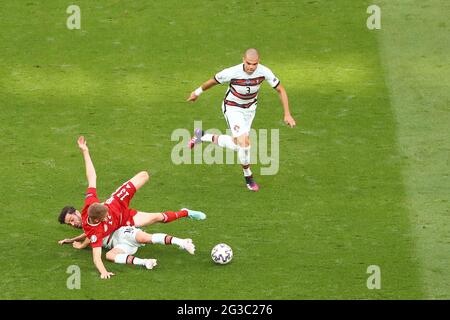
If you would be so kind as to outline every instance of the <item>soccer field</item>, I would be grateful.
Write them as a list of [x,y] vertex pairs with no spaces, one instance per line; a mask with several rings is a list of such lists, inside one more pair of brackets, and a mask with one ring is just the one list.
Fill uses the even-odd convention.
[[[0,10],[0,96],[1,258],[0,299],[450,299],[450,161],[450,41],[449,2],[444,0],[420,0],[376,1],[381,11],[381,30],[369,30],[366,23],[370,1],[281,0],[253,1],[110,1],[4,0]],[[195,104],[185,102],[191,91],[218,71],[241,62],[243,52],[250,47],[259,48],[262,63],[272,69],[288,92],[291,111],[298,124],[292,129],[283,124],[283,111],[277,92],[263,83],[253,129],[279,130],[279,169],[276,175],[260,175],[261,163],[252,167],[261,189],[257,194],[246,190],[239,164],[174,164],[170,155],[178,142],[170,139],[176,129],[194,130],[194,121],[202,121],[203,129],[216,128],[225,133],[226,123],[220,108],[226,86],[215,87],[203,94]],[[104,200],[123,182],[142,170],[149,170],[152,179],[136,194],[131,206],[151,213],[187,207],[207,213],[206,221],[183,220],[144,228],[149,232],[162,232],[194,240],[197,250],[194,257],[173,247],[146,245],[135,256],[159,259],[155,270],[105,262],[106,267],[117,275],[102,281],[92,262],[91,249],[75,250],[70,245],[58,246],[57,240],[76,236],[80,232],[58,223],[57,215],[65,204],[81,208],[87,184],[83,160],[75,141],[80,134],[86,136],[96,170],[99,199]],[[222,242],[234,248],[233,262],[224,266],[215,265],[209,256],[213,245]],[[69,30],[66,25],[68,5],[77,4],[81,10],[81,29]],[[81,269],[81,289],[67,289],[68,267],[74,265]],[[368,289],[369,266],[379,266],[381,289]]]

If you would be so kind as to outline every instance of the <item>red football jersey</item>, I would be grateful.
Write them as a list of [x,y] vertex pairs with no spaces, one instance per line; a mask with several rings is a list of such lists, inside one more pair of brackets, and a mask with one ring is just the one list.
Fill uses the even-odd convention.
[[88,222],[88,209],[91,204],[100,202],[97,196],[96,188],[88,188],[85,197],[85,203],[81,213],[82,217],[82,226],[86,235],[90,240],[91,245],[93,248],[102,246],[103,240],[110,236],[112,232],[113,232],[122,226],[134,225],[133,218],[137,211],[128,208],[130,202],[136,191],[134,185],[128,181],[115,191],[108,200],[103,203],[108,209],[106,220],[94,225]]

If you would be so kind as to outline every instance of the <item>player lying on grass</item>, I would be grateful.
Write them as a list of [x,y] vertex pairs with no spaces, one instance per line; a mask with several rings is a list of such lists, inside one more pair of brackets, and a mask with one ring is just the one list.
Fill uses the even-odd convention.
[[[201,212],[187,209],[183,209],[176,212],[169,211],[165,212],[155,213],[144,212],[131,209],[128,206],[122,209],[122,225],[129,225],[137,227],[142,227],[157,223],[168,223],[180,218],[187,217],[196,220],[202,220],[206,218],[205,214]],[[65,224],[78,229],[82,229],[82,215],[77,209],[72,206],[65,206],[59,214],[58,220],[61,224]],[[96,185],[96,175],[94,166],[90,157],[88,148],[84,137],[80,137],[78,140],[78,144],[82,152],[85,159],[87,176],[89,185]],[[129,181],[134,182],[134,185],[139,187],[146,183],[149,179],[149,174],[144,171],[139,173]],[[57,242],[60,244],[69,244],[78,241],[83,241],[86,237],[84,233],[76,237],[64,239]],[[117,204],[113,194],[108,201],[113,203],[112,207],[120,207]],[[115,191],[115,193],[120,192],[120,188]],[[86,197],[89,193],[89,189],[86,195]]]
[[[139,228],[151,225],[155,223],[168,223],[183,217],[187,217],[196,220],[202,220],[206,218],[205,213],[184,208],[179,211],[174,212],[170,211],[158,213],[151,213],[139,211],[133,209],[129,209],[130,218],[125,221],[125,226],[127,225],[134,226]],[[59,215],[58,220],[61,224],[65,224],[77,229],[82,229],[82,216],[80,212],[71,206],[64,207]],[[86,237],[85,232],[73,238],[66,238],[58,241],[59,245],[68,244],[72,244],[78,241],[83,241]]]
[[[84,157],[88,183],[88,187],[85,198],[85,203],[81,213],[76,210],[70,213],[71,210],[63,210],[59,217],[59,221],[77,228],[82,227],[85,233],[73,239],[66,239],[59,242],[61,244],[73,242],[77,248],[75,241],[82,240],[89,241],[93,249],[93,257],[94,263],[99,271],[102,279],[109,278],[111,273],[106,270],[101,259],[101,251],[102,245],[107,246],[113,232],[123,226],[145,226],[157,222],[169,222],[182,217],[188,217],[198,220],[202,220],[207,217],[204,213],[187,209],[183,209],[177,212],[150,213],[140,212],[129,208],[129,204],[135,193],[139,189],[148,181],[149,177],[147,171],[142,171],[118,188],[104,203],[100,203],[96,191],[96,173],[89,152],[85,138],[82,135],[78,140],[78,145]],[[192,241],[186,239],[178,241],[177,237],[173,243],[191,252]],[[157,236],[153,239],[149,241],[153,243],[161,243],[161,236]],[[174,238],[169,236],[166,244],[171,244],[169,240],[174,241]]]
[[258,51],[252,47],[244,52],[243,63],[223,70],[218,73],[212,78],[208,80],[191,93],[187,101],[196,101],[200,94],[204,91],[218,84],[230,83],[222,103],[222,110],[228,126],[233,136],[206,134],[200,129],[195,129],[194,134],[189,143],[189,148],[193,148],[197,144],[203,142],[211,142],[221,146],[238,152],[238,157],[242,166],[247,188],[253,191],[259,191],[259,186],[254,180],[250,166],[250,139],[249,135],[252,123],[256,113],[257,105],[257,98],[261,84],[265,80],[277,91],[281,100],[284,111],[284,122],[292,128],[297,124],[290,113],[288,98],[285,88],[280,84],[280,80],[276,77],[270,69],[260,64],[260,57]]
[[[132,226],[123,226],[112,233],[108,238],[107,242],[102,244],[102,247],[109,250],[106,254],[106,259],[119,264],[129,264],[145,266],[148,269],[153,269],[157,264],[157,259],[143,259],[134,256],[139,247],[145,246],[145,244],[163,244],[167,245],[172,244],[177,245],[180,249],[184,249],[191,254],[195,254],[195,246],[191,239],[181,239],[162,233],[150,234]],[[74,242],[74,248],[83,249],[87,247],[90,243],[90,239],[86,237],[83,242]],[[103,280],[115,274],[105,270],[101,277]],[[106,212],[105,214],[103,219],[106,219]]]

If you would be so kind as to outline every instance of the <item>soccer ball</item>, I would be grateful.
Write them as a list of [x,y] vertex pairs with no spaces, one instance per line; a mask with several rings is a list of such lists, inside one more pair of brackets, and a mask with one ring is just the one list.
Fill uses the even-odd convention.
[[231,247],[226,244],[222,243],[215,245],[211,252],[211,257],[214,262],[218,264],[226,264],[230,262],[232,260],[233,256],[233,252],[231,248]]

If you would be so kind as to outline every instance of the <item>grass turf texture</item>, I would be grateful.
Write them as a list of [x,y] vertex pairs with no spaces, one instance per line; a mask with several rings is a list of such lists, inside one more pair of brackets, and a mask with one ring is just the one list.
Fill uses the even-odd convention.
[[[350,299],[449,298],[447,263],[441,252],[448,247],[448,195],[424,192],[411,187],[417,182],[427,190],[448,190],[448,140],[435,138],[448,135],[448,92],[442,89],[436,97],[437,79],[418,72],[399,85],[416,60],[391,60],[398,55],[418,59],[416,54],[429,55],[420,65],[431,75],[440,70],[442,88],[449,82],[448,63],[437,63],[435,55],[447,60],[448,44],[441,43],[438,54],[432,41],[410,45],[405,17],[423,14],[428,18],[415,27],[419,36],[448,34],[448,25],[443,16],[445,1],[432,1],[431,7],[420,8],[419,1],[406,1],[402,4],[386,4],[387,22],[379,32],[366,29],[367,1],[341,1],[331,4],[326,1],[202,2],[168,1],[157,3],[108,1],[79,1],[83,29],[70,31],[65,26],[67,5],[57,1],[29,1],[23,2],[6,1],[0,12],[0,93],[2,205],[2,224],[0,297],[6,299]],[[254,128],[280,128],[280,170],[276,176],[256,176],[262,188],[259,193],[246,192],[238,165],[173,165],[169,156],[175,143],[169,140],[174,128],[193,129],[193,120],[202,120],[204,127],[226,129],[220,106],[225,87],[209,90],[193,106],[184,101],[191,91],[222,68],[239,63],[242,51],[251,45],[260,49],[263,63],[270,67],[286,87],[298,128],[289,130],[282,123],[282,110],[277,95],[266,84],[262,87]],[[57,240],[78,234],[55,220],[60,209],[69,202],[80,208],[86,184],[83,161],[74,141],[80,133],[86,135],[97,172],[99,197],[104,200],[119,184],[143,168],[152,172],[152,179],[134,198],[132,207],[147,211],[173,210],[186,206],[206,212],[209,218],[203,222],[185,220],[146,228],[150,232],[161,232],[193,238],[198,248],[195,257],[171,247],[147,246],[139,250],[137,256],[158,258],[159,265],[154,271],[106,262],[107,269],[116,273],[112,279],[102,282],[92,262],[90,250],[77,251],[68,246],[58,247]],[[418,94],[412,83],[424,83],[423,101],[434,101],[436,108],[430,108],[420,129],[429,135],[412,135],[415,118],[402,111],[402,103]],[[214,266],[208,256],[212,247],[222,241],[234,248],[234,261],[228,266]],[[366,286],[368,265],[381,266],[382,290],[368,290]],[[81,290],[66,289],[67,269],[71,264],[81,267]],[[419,142],[439,151],[427,153],[428,167],[410,155]],[[435,170],[433,189],[427,188],[427,170]],[[427,208],[426,222],[417,218],[419,209]],[[445,238],[435,247],[436,229]],[[422,222],[430,231],[420,232]]]

